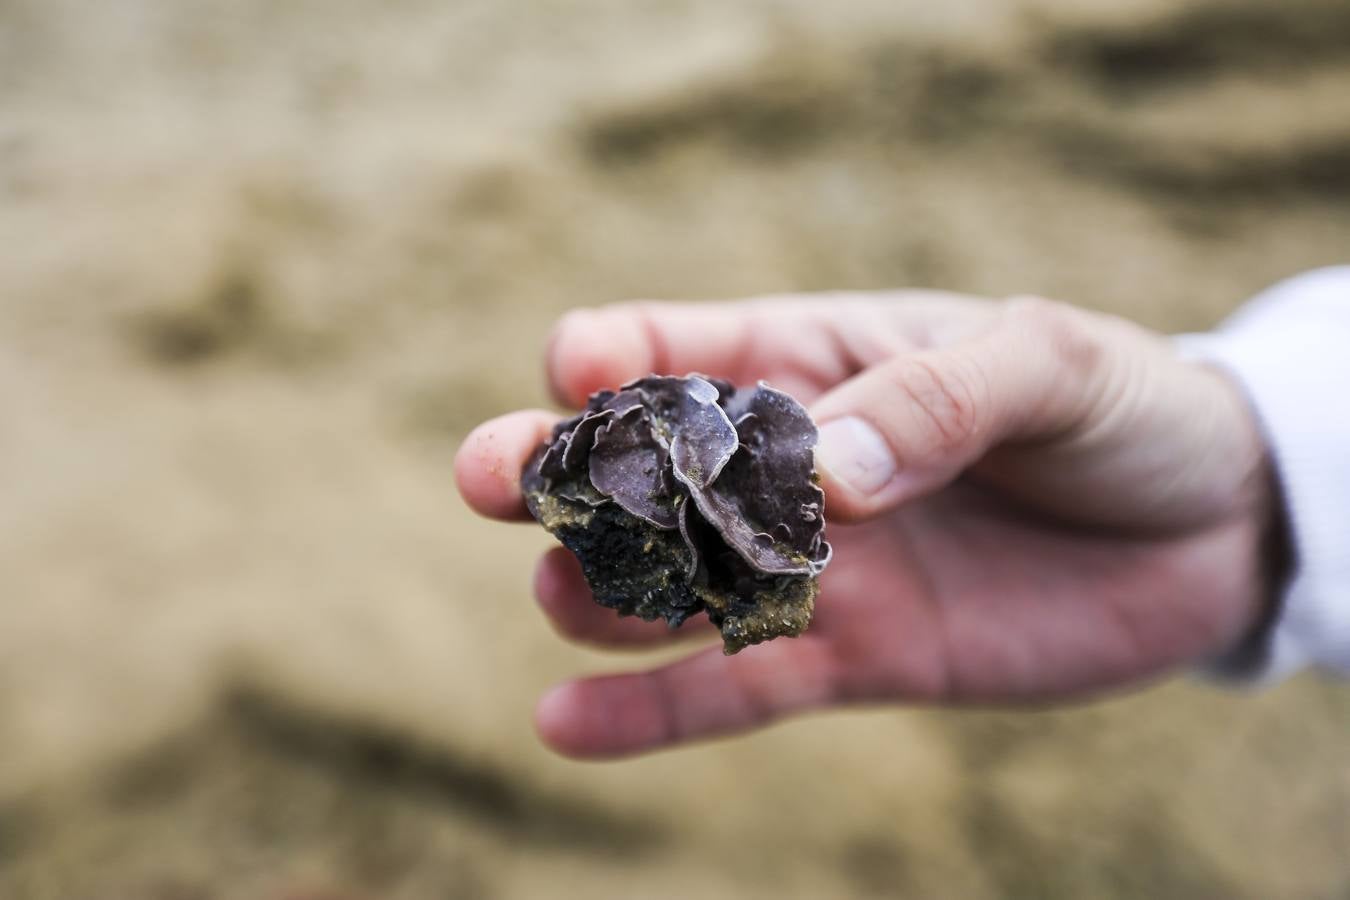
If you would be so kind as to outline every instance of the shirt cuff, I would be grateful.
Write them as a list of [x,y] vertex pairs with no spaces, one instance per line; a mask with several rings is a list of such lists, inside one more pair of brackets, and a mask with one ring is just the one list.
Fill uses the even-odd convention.
[[1262,293],[1214,333],[1177,336],[1177,347],[1184,357],[1220,367],[1245,391],[1269,447],[1285,503],[1293,560],[1292,571],[1271,626],[1252,643],[1212,662],[1208,673],[1224,678],[1266,683],[1312,666],[1350,676],[1350,266],[1317,270],[1287,280]]

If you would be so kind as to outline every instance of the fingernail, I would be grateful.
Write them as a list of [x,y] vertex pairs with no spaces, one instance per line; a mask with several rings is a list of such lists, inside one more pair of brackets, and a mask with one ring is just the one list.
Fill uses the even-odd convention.
[[817,465],[835,479],[844,483],[861,495],[871,495],[887,485],[896,475],[896,461],[890,447],[878,431],[862,419],[855,417],[847,417],[829,422],[821,428],[816,455]]

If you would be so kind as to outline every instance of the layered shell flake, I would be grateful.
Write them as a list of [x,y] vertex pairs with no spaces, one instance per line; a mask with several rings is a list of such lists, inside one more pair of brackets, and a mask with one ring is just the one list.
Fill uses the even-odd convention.
[[664,620],[673,628],[703,610],[721,631],[727,653],[779,636],[796,636],[809,624],[818,587],[817,578],[830,559],[830,546],[824,539],[823,496],[812,463],[818,431],[803,407],[788,395],[764,384],[738,389],[724,381],[693,375],[682,377],[653,375],[592,396],[582,413],[560,424],[527,464],[521,480],[530,512],[577,556],[597,602],[625,614]]

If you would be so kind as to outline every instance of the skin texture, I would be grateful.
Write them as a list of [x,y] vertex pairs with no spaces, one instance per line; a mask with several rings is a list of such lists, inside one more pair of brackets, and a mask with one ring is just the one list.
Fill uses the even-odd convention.
[[[729,658],[713,645],[659,668],[565,682],[542,697],[535,716],[541,738],[560,753],[585,759],[622,756],[762,726],[784,716],[837,705],[888,702],[964,705],[1034,704],[1072,699],[1138,685],[1241,644],[1268,612],[1274,574],[1269,559],[1278,506],[1263,442],[1239,391],[1220,374],[1176,358],[1166,340],[1122,320],[1034,298],[993,301],[926,291],[893,294],[775,297],[721,304],[640,303],[571,312],[558,323],[546,360],[553,391],[569,407],[580,407],[589,393],[652,372],[700,372],[746,384],[762,378],[805,403],[822,428],[821,467],[834,560],[824,575],[815,621],[803,637],[756,646]],[[465,439],[455,471],[465,501],[487,517],[525,522],[519,484],[521,465],[557,419],[552,413],[526,410],[487,422]],[[539,603],[562,636],[591,645],[638,649],[712,634],[697,626],[670,633],[660,624],[619,618],[593,604],[574,558],[558,548],[543,557],[534,583]]]

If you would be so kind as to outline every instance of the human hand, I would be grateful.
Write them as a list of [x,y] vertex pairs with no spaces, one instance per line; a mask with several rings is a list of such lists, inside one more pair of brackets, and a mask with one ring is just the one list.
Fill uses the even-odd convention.
[[[995,301],[931,292],[768,298],[724,304],[632,304],[572,312],[558,324],[548,354],[550,381],[562,401],[580,407],[589,393],[648,374],[699,372],[741,383],[764,379],[807,404],[821,428],[820,465],[834,560],[824,575],[814,622],[802,637],[754,646],[728,658],[715,646],[652,670],[565,682],[543,697],[535,717],[541,735],[555,750],[578,757],[619,756],[755,727],[789,714],[828,706],[883,701],[953,704],[1037,703],[1126,687],[1229,650],[1249,635],[1268,608],[1273,578],[1268,552],[1277,505],[1263,442],[1240,392],[1219,373],[1177,359],[1167,340],[1119,319],[1033,298]],[[494,519],[527,520],[518,480],[523,464],[558,417],[528,410],[487,422],[468,436],[456,460],[456,478],[469,505]],[[647,647],[713,633],[691,622],[676,632],[595,606],[574,557],[559,547],[544,556],[534,582],[539,603],[563,636],[602,647]]]

